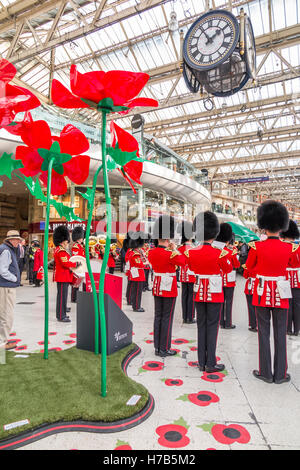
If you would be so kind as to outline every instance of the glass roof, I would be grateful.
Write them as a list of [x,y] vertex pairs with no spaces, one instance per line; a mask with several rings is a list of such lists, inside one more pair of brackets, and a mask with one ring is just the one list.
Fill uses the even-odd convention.
[[[12,59],[18,70],[17,78],[45,96],[45,103],[49,106],[49,81],[53,76],[69,87],[69,66],[75,62],[81,72],[101,69],[105,71],[116,69],[149,72],[150,80],[141,95],[157,99],[160,105],[158,109],[134,110],[144,113],[146,132],[153,135],[180,155],[201,168],[207,166],[210,175],[216,178],[232,173],[246,173],[252,168],[266,170],[280,167],[282,157],[286,154],[283,166],[294,165],[299,161],[300,103],[300,0],[271,0],[271,15],[269,15],[268,0],[164,0],[160,2],[137,0],[71,0],[60,12],[61,2],[54,2],[52,7],[38,6],[32,0],[32,8],[25,9],[20,1],[0,0],[0,13],[7,13],[7,17],[0,25],[0,53],[2,57]],[[212,8],[231,9],[237,17],[242,6],[251,19],[257,44],[257,78],[255,82],[249,81],[244,90],[228,98],[208,97],[190,93],[180,73],[181,49],[180,30],[184,36],[192,23],[205,12],[207,5]],[[68,114],[75,120],[80,120],[92,126],[98,126],[100,116],[89,110],[72,111]],[[114,116],[123,127],[131,129],[132,113],[125,117]],[[169,23],[172,11],[176,13],[179,28],[174,32],[170,32]],[[12,21],[6,8],[13,4],[19,9]],[[206,106],[207,97],[212,100],[213,108],[210,112]],[[51,50],[54,46],[54,63],[51,68]],[[144,9],[144,3],[158,5]],[[54,41],[55,45],[47,48],[48,40]],[[40,48],[36,55],[30,51]],[[73,36],[71,40],[66,39],[68,34]],[[17,31],[23,20],[23,27]],[[262,161],[264,155],[269,157]]]

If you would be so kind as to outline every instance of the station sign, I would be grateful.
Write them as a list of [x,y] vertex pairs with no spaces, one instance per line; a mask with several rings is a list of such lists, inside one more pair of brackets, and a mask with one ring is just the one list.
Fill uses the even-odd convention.
[[256,177],[250,178],[236,179],[232,179],[228,181],[228,184],[238,184],[253,183],[257,183],[262,182],[269,181],[269,176],[265,176],[267,177]]

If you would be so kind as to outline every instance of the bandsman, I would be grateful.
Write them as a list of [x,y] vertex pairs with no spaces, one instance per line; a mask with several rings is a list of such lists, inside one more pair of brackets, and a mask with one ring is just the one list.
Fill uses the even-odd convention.
[[194,296],[194,292],[195,274],[189,269],[188,264],[189,252],[192,247],[193,232],[192,227],[192,223],[185,221],[178,225],[178,232],[181,239],[181,244],[178,248],[178,250],[181,254],[185,256],[186,260],[185,266],[182,266],[180,270],[180,280],[182,288],[181,291],[182,318],[183,322],[188,324],[195,323],[195,318],[194,320],[195,313]]
[[129,264],[131,287],[130,298],[130,302],[134,312],[142,312],[146,311],[141,307],[141,302],[143,289],[145,282],[145,265],[143,261],[143,257],[144,255],[142,251],[145,241],[145,235],[141,232],[131,233],[131,238],[129,242],[129,246],[131,249],[131,253],[129,259]]
[[[253,292],[253,303],[256,312],[258,329],[259,349],[259,369],[253,371],[254,377],[267,383],[274,383],[279,384],[290,381],[290,376],[287,372],[286,328],[291,291],[290,284],[286,277],[287,266],[295,267],[295,253],[298,247],[292,244],[281,241],[279,237],[280,232],[287,230],[289,223],[288,210],[280,203],[269,199],[259,206],[257,212],[257,222],[259,229],[264,230],[267,238],[263,241],[253,242],[246,263],[246,267],[249,271],[256,270],[256,277]],[[272,372],[272,364],[270,342],[270,333],[271,317],[273,322],[274,336],[274,369]]]
[[[80,226],[75,226],[72,232],[72,239],[73,243],[71,252],[73,257],[74,256],[80,256],[85,257],[85,250],[83,245],[84,235],[84,231],[82,227]],[[77,299],[77,293],[79,289],[79,287],[72,286],[71,295],[71,302],[76,303]]]
[[162,215],[156,221],[153,228],[152,237],[155,242],[156,247],[149,251],[148,259],[153,271],[154,278],[152,291],[154,296],[154,340],[155,354],[161,357],[172,356],[176,354],[175,350],[171,350],[171,345],[173,318],[177,295],[178,295],[176,275],[176,266],[185,266],[185,257],[176,250],[175,244],[171,242],[175,235],[175,221],[173,217],[166,215]]
[[222,364],[217,364],[216,357],[216,352],[217,340],[221,311],[224,301],[222,273],[229,273],[232,269],[231,256],[229,252],[212,246],[212,244],[219,232],[220,228],[219,222],[216,215],[210,211],[206,211],[198,214],[194,220],[193,225],[193,229],[197,241],[201,242],[199,246],[189,251],[188,266],[195,273],[196,277],[194,288],[197,317],[198,347],[198,363],[200,371],[217,372],[224,370],[225,366]]

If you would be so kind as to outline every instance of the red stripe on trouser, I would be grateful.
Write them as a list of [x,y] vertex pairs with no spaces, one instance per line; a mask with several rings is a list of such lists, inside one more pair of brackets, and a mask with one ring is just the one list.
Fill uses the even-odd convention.
[[172,315],[175,299],[176,298],[174,298],[171,309],[170,313],[169,322],[168,330],[167,339],[166,346],[166,350],[168,350],[168,344],[170,331],[170,327]]

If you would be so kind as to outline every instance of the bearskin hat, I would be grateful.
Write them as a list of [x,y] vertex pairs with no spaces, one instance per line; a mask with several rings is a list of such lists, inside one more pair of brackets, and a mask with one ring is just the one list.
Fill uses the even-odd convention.
[[66,241],[70,242],[70,236],[69,231],[66,225],[58,225],[60,226],[56,227],[53,233],[53,241],[55,246],[59,246],[62,242],[68,240]]
[[145,233],[141,232],[131,232],[129,242],[129,248],[135,249],[137,248],[141,248],[145,243],[147,235]]
[[193,229],[195,236],[198,241],[204,241],[214,239],[216,238],[218,234],[220,229],[220,225],[217,216],[213,212],[209,211],[201,212],[195,217],[193,223]]
[[181,239],[181,243],[184,243],[193,238],[193,225],[192,223],[187,221],[182,221],[177,227],[177,232],[179,235]]
[[290,220],[288,229],[280,234],[282,238],[286,238],[290,239],[295,240],[300,238],[300,233],[297,224],[292,220]]
[[169,215],[161,215],[155,222],[153,226],[152,235],[152,239],[154,240],[163,239],[161,240],[173,239],[175,236],[176,225],[174,217],[173,217]]
[[39,240],[32,240],[31,244],[35,247],[40,247],[40,243]]
[[75,242],[79,240],[84,238],[84,228],[83,230],[82,226],[75,226],[72,232],[72,241]]
[[260,229],[264,229],[270,231],[268,232],[275,233],[281,231],[285,231],[288,229],[289,221],[289,215],[287,210],[285,206],[277,201],[271,200],[267,200],[258,207],[257,212],[257,224]]
[[221,223],[220,226],[220,231],[216,239],[216,241],[226,243],[231,241],[233,237],[233,233],[231,225],[227,223]]

